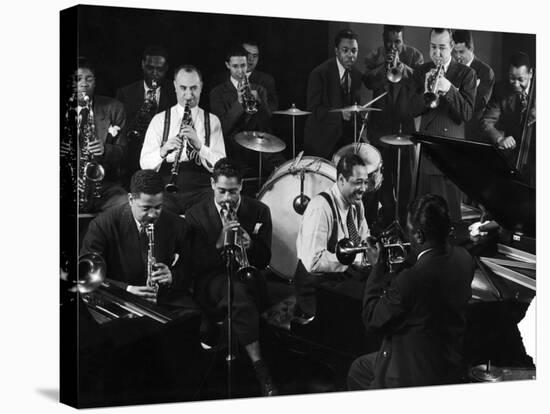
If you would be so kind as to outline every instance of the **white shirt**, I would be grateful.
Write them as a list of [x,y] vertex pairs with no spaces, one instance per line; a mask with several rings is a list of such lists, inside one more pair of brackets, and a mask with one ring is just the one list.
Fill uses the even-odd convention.
[[[157,86],[155,93],[155,97],[157,105],[160,101],[161,86],[160,88],[160,86]],[[144,91],[145,89],[144,95],[144,99],[146,99],[148,95],[147,94],[149,90],[152,90],[152,88],[149,88],[144,80]]]
[[[328,242],[333,230],[333,218],[331,209],[326,200],[321,196],[317,195],[310,202],[303,216],[296,243],[297,249],[297,256],[302,262],[307,271],[311,273],[338,272],[343,272],[349,267],[339,262],[335,253],[330,253],[327,249]],[[337,210],[337,239],[349,238],[346,220],[350,205],[343,197],[336,183],[327,191],[331,197]],[[363,242],[370,234],[366,221],[362,204],[354,207],[354,223],[359,222],[358,234]],[[354,263],[360,264],[362,260],[362,254],[358,254]]]
[[[190,109],[195,131],[199,139],[203,144],[198,154],[203,164],[210,172],[212,169],[205,166],[205,159],[212,166],[220,159],[226,156],[225,145],[220,121],[214,114],[210,113],[210,143],[208,147],[205,144],[204,111],[197,106]],[[153,117],[150,123],[145,136],[140,158],[140,165],[142,169],[152,169],[158,171],[163,161],[160,152],[164,128],[165,112],[161,112]],[[178,134],[183,117],[184,109],[181,105],[177,104],[170,109],[171,114],[169,134],[167,139],[173,138]],[[187,140],[184,140],[184,146],[181,152],[180,162],[189,161],[186,152]],[[172,151],[166,158],[166,162],[174,162],[176,151]]]

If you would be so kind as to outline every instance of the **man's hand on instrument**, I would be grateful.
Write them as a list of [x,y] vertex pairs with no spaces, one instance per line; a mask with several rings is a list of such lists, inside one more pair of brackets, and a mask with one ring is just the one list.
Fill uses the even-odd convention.
[[243,248],[248,249],[250,248],[251,244],[252,243],[251,238],[247,231],[242,228],[241,229]]
[[179,150],[182,145],[182,138],[178,137],[179,136],[175,136],[173,137],[168,139],[165,144],[161,147],[160,152],[161,157],[164,158],[169,154],[175,150]]
[[437,82],[436,89],[436,94],[444,95],[448,92],[451,87],[451,83],[448,79],[443,76],[441,76]]
[[348,121],[350,120],[352,115],[351,116],[351,112],[342,112],[342,117],[344,121]]
[[501,136],[497,141],[497,147],[500,149],[512,149],[516,147],[516,142],[513,136],[505,136],[507,137]]
[[169,267],[162,263],[158,262],[153,265],[154,269],[151,278],[152,281],[164,286],[170,286],[173,280],[171,271]]
[[198,136],[195,130],[190,126],[185,126],[182,130],[184,136],[189,140],[188,143],[190,142],[192,146],[195,150],[199,151],[202,146],[202,143],[198,137]]
[[128,285],[126,289],[129,292],[135,295],[143,298],[151,302],[155,303],[156,301],[157,294],[156,290],[152,287],[148,286],[138,286]]
[[373,239],[369,237],[367,240],[366,245],[366,249],[365,253],[368,259],[368,262],[373,266],[378,263],[379,258],[382,250],[383,248],[382,244],[378,241],[379,242],[374,242],[374,239]]
[[221,231],[216,243],[216,248],[220,250],[223,246],[225,241],[226,233],[229,231],[237,231],[240,226],[240,223],[236,220],[231,220],[233,221],[228,221],[224,223]]
[[88,146],[88,150],[95,156],[102,156],[104,153],[105,149],[103,143],[99,140],[98,140],[91,142]]

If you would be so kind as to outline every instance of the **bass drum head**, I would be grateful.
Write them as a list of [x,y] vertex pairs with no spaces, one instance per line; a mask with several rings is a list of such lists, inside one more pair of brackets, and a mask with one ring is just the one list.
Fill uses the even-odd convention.
[[302,218],[293,208],[294,199],[300,195],[300,169],[304,168],[304,194],[311,199],[317,194],[330,188],[336,182],[336,168],[328,161],[318,157],[304,156],[297,164],[295,159],[288,161],[280,166],[271,176],[259,192],[258,199],[270,208],[273,228],[271,249],[272,253],[270,265],[271,270],[279,276],[289,280],[293,279],[297,263],[296,241]]
[[337,165],[341,157],[347,154],[353,153],[357,153],[365,163],[367,167],[367,173],[370,174],[380,169],[382,162],[382,158],[380,153],[378,149],[371,145],[366,143],[360,143],[358,144],[350,144],[346,145],[338,150],[332,157],[332,161],[335,166]]

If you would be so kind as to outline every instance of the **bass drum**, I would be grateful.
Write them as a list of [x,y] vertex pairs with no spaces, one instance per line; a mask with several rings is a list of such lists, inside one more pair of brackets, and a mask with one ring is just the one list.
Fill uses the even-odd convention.
[[294,199],[300,195],[300,171],[304,170],[304,194],[311,199],[317,194],[330,188],[336,182],[336,170],[333,164],[322,158],[310,156],[304,156],[286,162],[273,172],[258,194],[258,199],[270,207],[273,228],[272,239],[272,253],[270,267],[277,275],[289,280],[293,279],[297,263],[296,241],[302,217],[293,208]]
[[342,156],[352,153],[356,153],[366,164],[368,176],[368,180],[366,192],[370,193],[376,191],[381,187],[383,179],[383,164],[381,155],[377,148],[367,143],[360,143],[356,144],[349,144],[339,149],[333,156],[332,161],[335,166],[337,165]]

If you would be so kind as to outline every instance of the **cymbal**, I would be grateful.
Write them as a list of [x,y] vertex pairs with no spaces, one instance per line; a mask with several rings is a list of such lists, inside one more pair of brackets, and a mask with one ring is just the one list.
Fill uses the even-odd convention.
[[377,111],[381,111],[381,109],[372,107],[367,107],[356,104],[349,106],[330,110],[329,112],[360,112]]
[[282,110],[274,111],[273,114],[278,114],[294,116],[299,116],[306,115],[312,113],[309,111],[305,111],[298,109],[293,103],[292,106],[286,110]]
[[401,134],[393,134],[391,135],[384,136],[380,138],[380,141],[385,143],[389,145],[400,146],[406,146],[415,144],[411,141],[412,136],[411,135]]
[[235,141],[245,148],[255,151],[272,153],[281,151],[286,148],[286,144],[280,139],[275,136],[265,132],[255,131],[244,131],[235,135]]

